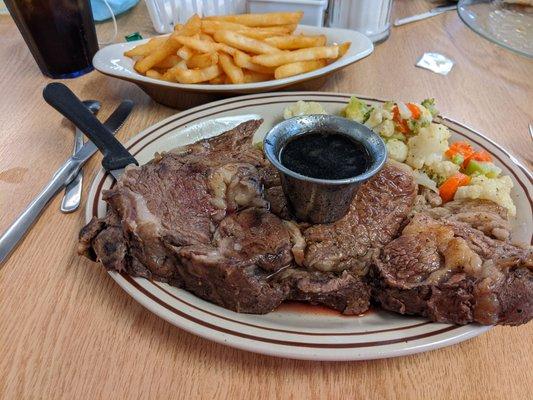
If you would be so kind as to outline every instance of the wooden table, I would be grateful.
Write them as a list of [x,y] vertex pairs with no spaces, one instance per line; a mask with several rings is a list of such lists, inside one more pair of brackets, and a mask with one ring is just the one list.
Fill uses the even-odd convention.
[[[59,213],[59,195],[51,204],[17,250],[0,271],[0,397],[4,399],[89,399],[112,398],[175,399],[212,398],[232,399],[295,398],[317,399],[332,398],[393,398],[526,399],[533,394],[533,324],[516,328],[498,327],[484,335],[455,346],[413,356],[378,361],[337,363],[292,361],[243,352],[196,337],[170,325],[144,309],[113,282],[103,268],[76,255],[77,234],[85,219],[82,211],[67,216]],[[533,120],[533,61],[491,44],[465,27],[456,14],[452,12],[392,30],[390,39],[376,48],[374,54],[331,78],[323,91],[360,93],[379,98],[419,100],[429,96],[436,96],[441,113],[459,119],[501,143],[531,165],[533,149],[526,125]],[[42,76],[11,19],[7,16],[0,17],[0,132],[0,231],[4,231],[71,152],[73,128],[43,101],[40,91],[49,80]],[[124,140],[176,111],[156,104],[134,85],[94,73],[65,83],[83,99],[96,98],[104,101],[100,116],[105,118],[121,99],[132,98],[137,107],[118,136]],[[437,51],[451,57],[456,63],[448,77],[413,67],[425,51]],[[153,34],[143,1],[132,12],[119,18],[120,41],[125,34],[140,30],[146,36]],[[395,18],[426,10],[431,6],[422,0],[398,0],[395,6]],[[100,156],[95,156],[84,170],[89,179],[99,166]],[[102,37],[110,34],[109,23],[97,27]]]

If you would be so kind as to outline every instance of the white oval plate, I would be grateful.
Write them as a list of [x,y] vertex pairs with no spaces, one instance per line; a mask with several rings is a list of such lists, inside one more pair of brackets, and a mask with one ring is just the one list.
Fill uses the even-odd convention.
[[371,54],[374,48],[370,39],[361,33],[351,30],[300,25],[295,32],[311,35],[326,35],[329,43],[352,42],[350,48],[344,56],[325,67],[306,73],[282,79],[254,83],[217,85],[209,84],[183,84],[164,81],[147,77],[136,72],[133,67],[133,60],[124,56],[124,52],[142,43],[146,43],[149,39],[110,45],[99,50],[93,58],[93,65],[99,71],[108,75],[142,84],[155,85],[164,88],[174,88],[178,91],[187,91],[212,93],[257,93],[277,89],[321,77],[339,69],[343,68]]
[[[360,317],[343,316],[336,312],[317,307],[288,304],[267,315],[255,315],[235,313],[203,300],[183,290],[161,283],[111,272],[113,279],[138,302],[154,313],[176,326],[208,339],[245,350],[282,357],[315,360],[362,360],[392,357],[416,353],[451,345],[469,339],[487,331],[491,327],[474,324],[461,326],[429,322],[425,319],[398,315],[376,309]],[[141,164],[150,160],[156,151],[163,151],[221,133],[242,121],[259,116],[265,120],[253,139],[258,141],[281,117],[284,107],[298,100],[318,101],[331,113],[338,113],[351,96],[344,94],[299,92],[286,93],[270,93],[232,98],[200,106],[177,114],[143,131],[129,141],[126,146]],[[453,131],[452,140],[465,139],[493,154],[497,164],[514,180],[513,198],[519,214],[513,229],[513,238],[530,243],[532,234],[532,178],[524,167],[500,146],[475,131],[444,117],[441,121]],[[101,199],[101,190],[109,187],[114,180],[101,169],[92,183],[86,210],[86,219],[105,216],[106,205]],[[360,96],[371,104],[381,101]]]

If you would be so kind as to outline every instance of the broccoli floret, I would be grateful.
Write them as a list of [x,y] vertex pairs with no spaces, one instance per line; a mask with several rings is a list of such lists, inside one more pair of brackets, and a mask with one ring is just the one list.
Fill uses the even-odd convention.
[[430,121],[419,119],[420,120],[408,119],[407,121],[407,125],[410,131],[413,132],[417,133],[421,127],[427,127],[430,125]]
[[428,109],[432,115],[434,117],[439,114],[439,112],[436,107],[435,104],[435,99],[433,98],[429,98],[422,101],[421,105]]
[[351,97],[350,101],[342,111],[342,116],[360,123],[364,123],[369,117],[372,110],[372,107],[369,106],[362,101],[355,97]]

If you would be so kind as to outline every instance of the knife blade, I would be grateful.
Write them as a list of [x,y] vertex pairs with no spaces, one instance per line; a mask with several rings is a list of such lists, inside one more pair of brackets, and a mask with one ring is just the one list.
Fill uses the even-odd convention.
[[118,181],[119,179],[125,171],[125,168],[117,168],[119,169],[109,170],[107,171]]
[[413,22],[429,18],[440,14],[445,12],[450,11],[457,9],[457,5],[446,6],[436,7],[426,12],[408,17],[403,18],[395,20],[394,26],[401,26]]
[[[89,140],[75,155],[70,157],[55,173],[51,180],[0,238],[0,265],[4,263],[8,257],[33,224],[49,202],[61,189],[75,178],[83,165],[97,150],[96,146]],[[131,111],[133,104],[130,100],[126,100],[116,109],[106,121],[105,124],[113,126],[120,126]],[[88,109],[86,109],[88,113],[92,115]]]
[[102,166],[117,179],[121,176],[125,167],[131,164],[138,165],[137,161],[128,151],[96,117],[87,109],[68,87],[60,83],[49,83],[43,91],[43,98],[53,107],[78,127],[98,148],[104,156],[102,160]]

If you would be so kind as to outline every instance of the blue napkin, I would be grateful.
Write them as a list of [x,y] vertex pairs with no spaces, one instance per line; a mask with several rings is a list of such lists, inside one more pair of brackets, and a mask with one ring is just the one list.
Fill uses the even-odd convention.
[[[103,0],[90,0],[92,9],[93,15],[94,20],[100,22],[111,18],[111,15],[109,9]],[[130,9],[136,5],[139,0],[106,0],[113,11],[114,15],[117,16],[122,13]]]

